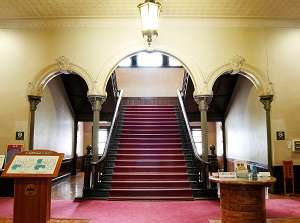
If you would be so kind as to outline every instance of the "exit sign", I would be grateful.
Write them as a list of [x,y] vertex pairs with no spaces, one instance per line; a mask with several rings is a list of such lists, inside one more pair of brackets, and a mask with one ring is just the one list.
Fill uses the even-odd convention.
[[24,140],[24,132],[16,132],[16,140]]
[[278,131],[277,133],[276,131],[277,140],[285,140],[285,132],[283,131]]

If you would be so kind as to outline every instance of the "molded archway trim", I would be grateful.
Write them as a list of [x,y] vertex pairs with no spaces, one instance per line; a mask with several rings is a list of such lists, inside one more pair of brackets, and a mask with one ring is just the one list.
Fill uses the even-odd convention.
[[[258,94],[258,96],[267,95],[273,95],[272,83],[270,82],[268,78],[262,71],[255,67],[249,64],[245,63],[243,63],[240,68],[238,73],[244,76],[250,80],[253,83],[257,90]],[[218,77],[224,74],[225,73],[229,73],[233,72],[232,63],[228,62],[218,67],[214,70],[211,73],[208,77],[206,82],[204,86],[206,85],[207,89],[212,89],[213,86]]]
[[[146,50],[144,44],[138,44],[130,47],[122,51],[115,53],[113,57],[108,60],[100,70],[96,79],[96,81],[98,84],[99,92],[105,92],[106,86],[110,76],[117,66],[121,60],[129,56],[135,55],[139,52]],[[204,77],[199,67],[193,61],[188,58],[182,53],[172,48],[164,45],[158,44],[155,46],[155,50],[164,54],[169,55],[177,59],[188,72],[194,84],[195,92],[200,93],[200,87],[204,81]]]
[[97,86],[91,75],[84,69],[81,67],[77,65],[72,63],[68,63],[67,69],[62,69],[57,62],[46,67],[36,74],[32,82],[29,82],[28,96],[29,95],[31,95],[43,97],[44,89],[48,82],[55,77],[63,73],[67,74],[70,73],[75,73],[80,76],[84,79],[87,85],[89,90],[88,94],[91,95],[102,95],[97,92]]

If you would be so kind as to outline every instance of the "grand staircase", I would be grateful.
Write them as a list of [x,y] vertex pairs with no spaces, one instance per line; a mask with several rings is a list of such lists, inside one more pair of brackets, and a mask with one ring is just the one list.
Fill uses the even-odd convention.
[[92,196],[98,196],[105,197],[109,200],[184,200],[205,199],[214,196],[215,192],[208,189],[199,181],[199,175],[195,171],[194,163],[191,158],[191,151],[187,148],[185,140],[186,136],[180,120],[178,108],[173,106],[128,106],[123,107],[119,119],[119,126],[115,133],[113,145],[110,151],[106,170],[102,177],[101,187],[99,191],[94,191]]

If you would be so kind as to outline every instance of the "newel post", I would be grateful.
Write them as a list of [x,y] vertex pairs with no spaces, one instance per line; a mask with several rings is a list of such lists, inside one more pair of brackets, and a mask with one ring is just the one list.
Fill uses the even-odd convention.
[[87,152],[84,157],[84,183],[83,192],[83,196],[90,196],[91,190],[91,182],[92,164],[92,156],[93,158],[92,151],[92,146],[90,145],[86,147]]

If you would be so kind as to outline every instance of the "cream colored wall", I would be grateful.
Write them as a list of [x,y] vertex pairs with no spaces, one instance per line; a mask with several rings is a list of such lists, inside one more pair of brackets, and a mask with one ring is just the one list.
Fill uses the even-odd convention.
[[231,103],[228,109],[228,113],[226,117],[225,126],[227,157],[232,158],[248,160],[267,163],[267,144],[266,121],[265,112],[262,105],[257,96],[257,92],[253,85],[249,80],[242,76],[240,76],[236,85],[233,95],[231,99]]
[[[300,30],[296,28],[259,28],[264,26],[259,26],[252,28],[233,28],[230,23],[226,28],[226,22],[210,28],[208,23],[201,23],[196,20],[174,19],[161,18],[159,32],[156,44],[156,50],[171,55],[183,64],[192,76],[196,89],[196,94],[207,93],[212,85],[205,86],[205,82],[211,84],[217,77],[211,76],[216,69],[229,62],[235,55],[239,55],[255,68],[268,77],[273,84],[274,90],[274,99],[272,103],[271,119],[272,131],[272,145],[274,149],[274,164],[279,165],[283,159],[293,159],[295,164],[300,164],[300,154],[294,153],[285,146],[288,140],[300,138],[300,117],[295,115],[299,108],[300,95],[298,89],[300,64],[298,59],[300,55]],[[42,28],[0,29],[0,74],[1,104],[0,117],[0,153],[4,155],[7,144],[22,143],[28,150],[29,122],[29,104],[27,100],[28,88],[28,83],[33,81],[38,73],[51,64],[56,64],[55,60],[62,56],[69,58],[71,63],[81,67],[90,78],[88,85],[92,93],[103,94],[108,77],[122,59],[146,48],[140,33],[140,24],[137,17],[136,19],[121,19],[117,21],[109,21],[85,28],[76,27],[76,22],[73,28]],[[277,141],[275,137],[276,131],[285,131],[287,140],[281,141]],[[15,131],[25,131],[25,141],[15,141]]]
[[63,158],[72,158],[74,154],[73,155],[74,141],[74,115],[62,82],[59,76],[50,81],[47,85],[44,92],[44,97],[42,101],[38,106],[35,117],[35,127],[34,142],[33,149],[47,149],[59,152],[65,154]]
[[[300,67],[300,29],[270,29],[268,32],[268,37],[269,71],[271,80],[274,85],[274,89],[275,93],[273,101],[271,105],[271,113],[272,141],[274,150],[273,159],[275,165],[282,165],[282,160],[293,160],[295,164],[300,164],[300,153],[296,153],[287,147],[287,142],[296,139],[300,139],[300,118],[299,114],[300,106],[300,90],[298,86],[300,82],[300,77],[299,73]],[[276,140],[276,131],[285,131],[285,140]]]
[[182,89],[182,85],[184,72],[184,68],[131,68],[133,69],[125,68],[117,68],[116,73],[117,81],[119,89],[124,89],[124,97],[177,97],[177,90]]

